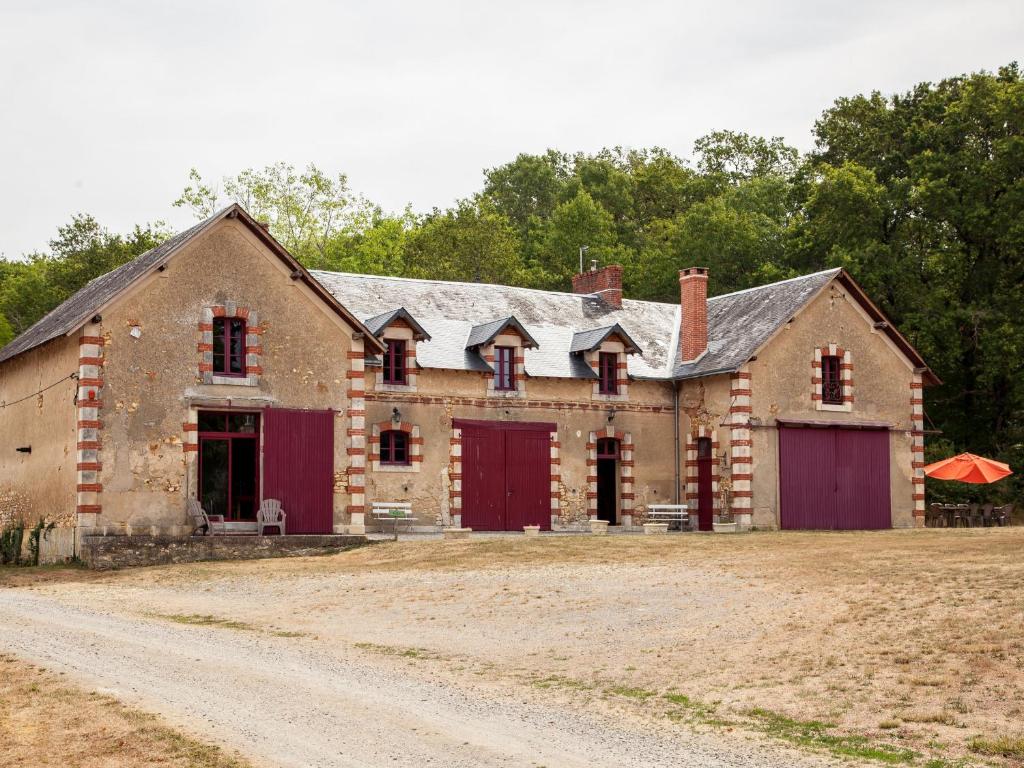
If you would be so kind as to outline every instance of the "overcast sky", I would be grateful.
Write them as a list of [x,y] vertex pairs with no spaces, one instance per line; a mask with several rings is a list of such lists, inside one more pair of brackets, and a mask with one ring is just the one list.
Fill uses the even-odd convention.
[[480,188],[483,169],[508,161],[520,152],[595,150],[605,146],[661,146],[688,157],[694,139],[719,127],[783,137],[801,149],[810,149],[812,121],[837,97],[877,89],[889,92],[961,72],[995,68],[1022,56],[1024,2],[958,2],[947,0],[864,2],[627,2],[358,2],[299,0],[289,2],[0,0],[0,254],[9,257],[43,247],[75,212],[89,212],[114,231],[161,218],[177,228],[190,222],[190,213],[172,207],[193,165],[211,180],[282,160],[348,174],[351,188],[390,209],[444,207]]

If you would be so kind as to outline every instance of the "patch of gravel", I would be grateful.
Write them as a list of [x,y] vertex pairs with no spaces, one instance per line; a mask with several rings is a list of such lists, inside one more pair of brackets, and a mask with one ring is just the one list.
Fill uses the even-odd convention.
[[475,686],[438,664],[427,677],[413,672],[399,659],[373,656],[343,644],[328,648],[296,638],[173,623],[129,613],[140,609],[130,601],[103,610],[88,605],[80,592],[68,603],[56,594],[0,589],[0,648],[87,682],[126,701],[161,714],[169,722],[206,738],[240,750],[256,761],[278,766],[445,766],[450,768],[499,766],[560,767],[622,766],[718,768],[727,766],[804,767],[835,764],[828,759],[724,734],[698,734],[675,724],[647,725],[626,717],[609,717],[607,712],[580,712],[522,687]]

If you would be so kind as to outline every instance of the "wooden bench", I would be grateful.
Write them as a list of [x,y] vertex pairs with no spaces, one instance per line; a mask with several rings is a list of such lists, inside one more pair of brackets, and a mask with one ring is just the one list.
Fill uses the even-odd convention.
[[647,506],[647,519],[652,522],[665,522],[667,523],[678,522],[679,526],[679,530],[690,530],[692,521],[688,513],[688,507],[684,504],[658,504]]
[[378,522],[393,521],[395,541],[398,537],[398,530],[400,523],[404,523],[408,526],[415,521],[412,509],[412,504],[407,502],[372,502],[371,507],[371,514],[373,519]]

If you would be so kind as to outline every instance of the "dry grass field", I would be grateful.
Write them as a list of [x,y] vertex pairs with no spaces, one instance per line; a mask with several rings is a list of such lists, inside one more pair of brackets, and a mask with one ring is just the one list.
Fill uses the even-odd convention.
[[442,675],[564,700],[566,707],[604,708],[618,717],[683,721],[700,730],[739,729],[841,756],[927,766],[1024,763],[1024,528],[846,533],[757,533],[733,536],[479,538],[466,542],[414,541],[384,543],[330,557],[152,568],[112,574],[52,571],[30,588],[69,600],[179,623],[222,626],[224,632],[262,632],[328,646],[343,645],[408,667],[409,674]]
[[113,698],[71,685],[59,676],[0,653],[0,763],[9,768],[52,766],[56,768],[124,768],[128,766],[166,766],[170,768],[246,768],[249,763],[228,755],[218,747],[201,743],[161,724],[156,717],[124,706]]

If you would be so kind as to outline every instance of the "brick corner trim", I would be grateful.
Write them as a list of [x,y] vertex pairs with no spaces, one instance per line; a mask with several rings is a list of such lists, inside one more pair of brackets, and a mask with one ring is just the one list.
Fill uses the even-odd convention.
[[102,511],[102,483],[100,477],[102,470],[101,452],[103,424],[101,418],[102,402],[104,355],[106,341],[99,326],[89,322],[79,338],[79,360],[76,402],[77,443],[76,448],[76,512],[79,516],[79,524],[87,524],[82,515],[100,515]]

